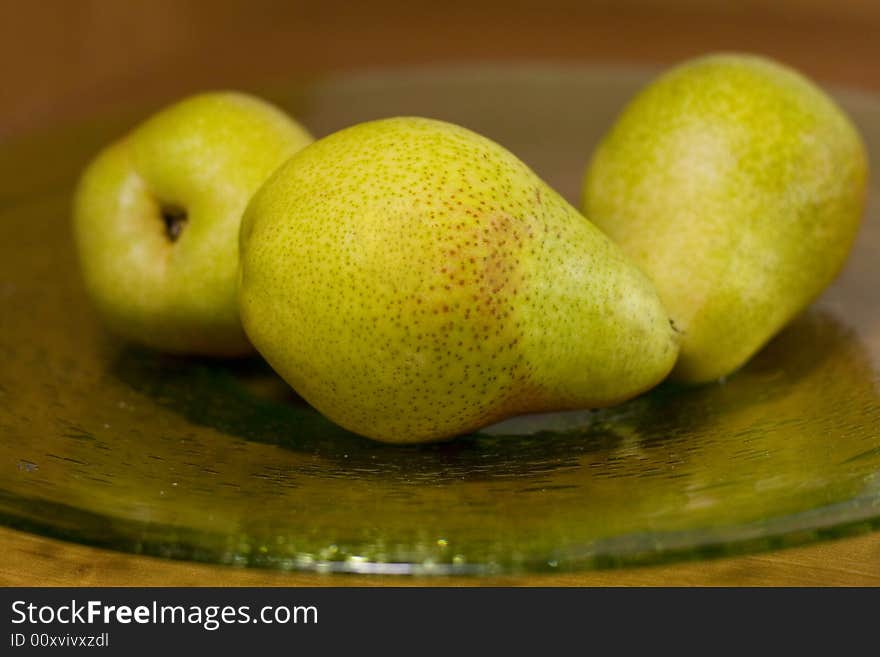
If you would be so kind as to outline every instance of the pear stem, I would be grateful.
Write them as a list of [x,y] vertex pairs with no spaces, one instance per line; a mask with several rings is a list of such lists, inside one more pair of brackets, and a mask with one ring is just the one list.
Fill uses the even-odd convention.
[[160,211],[164,222],[166,235],[171,242],[176,242],[180,236],[184,228],[187,221],[187,211],[178,205],[170,204],[162,204]]

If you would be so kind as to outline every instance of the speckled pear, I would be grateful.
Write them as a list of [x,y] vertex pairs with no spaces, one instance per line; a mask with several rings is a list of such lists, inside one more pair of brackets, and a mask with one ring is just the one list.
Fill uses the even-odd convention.
[[596,150],[584,181],[583,208],[586,215],[608,234],[651,277],[682,336],[681,355],[672,377],[687,382],[703,382],[722,378],[739,368],[831,282],[847,257],[863,212],[867,172],[865,148],[854,126],[833,100],[797,72],[761,57],[741,55],[715,55],[689,61],[660,77],[630,103]]
[[341,426],[373,439],[394,443],[415,443],[451,438],[515,414],[608,405],[630,398],[662,380],[675,362],[678,340],[651,284],[614,244],[513,155],[495,143],[459,126],[428,119],[394,118],[357,125],[321,139],[292,157],[258,191],[244,215],[241,236],[240,308],[244,329],[259,352],[304,399]]
[[214,356],[234,356],[253,352],[240,323],[237,304],[238,238],[242,213],[254,192],[283,161],[313,140],[305,129],[279,109],[255,97],[232,91],[194,95],[163,109],[103,151],[86,167],[74,194],[73,225],[79,258],[87,291],[108,328],[125,339],[163,351]]

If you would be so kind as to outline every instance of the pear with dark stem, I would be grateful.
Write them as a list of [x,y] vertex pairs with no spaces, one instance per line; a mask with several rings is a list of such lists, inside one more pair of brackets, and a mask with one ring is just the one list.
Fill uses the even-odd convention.
[[168,352],[234,357],[252,351],[240,324],[237,302],[238,234],[242,214],[253,193],[285,159],[312,141],[308,133],[280,110],[261,100],[238,93],[213,93],[191,97],[156,114],[126,136],[100,153],[84,172],[74,198],[74,231],[87,291],[110,329],[128,340]]

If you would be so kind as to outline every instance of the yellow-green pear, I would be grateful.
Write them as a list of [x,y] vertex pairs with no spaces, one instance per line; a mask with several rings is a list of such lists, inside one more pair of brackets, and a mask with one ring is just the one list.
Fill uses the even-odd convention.
[[312,140],[306,130],[274,106],[245,94],[226,92],[195,95],[165,109],[101,152],[84,171],[74,195],[74,232],[86,288],[100,315],[112,331],[131,341],[168,352],[224,356],[244,354],[253,351],[241,327],[237,304],[238,238],[241,216],[253,193],[281,163]]
[[832,281],[847,257],[863,211],[867,171],[865,148],[855,128],[835,102],[799,73],[762,57],[731,54],[702,57],[685,63],[655,80],[628,105],[596,150],[584,180],[583,212],[610,236],[651,277],[682,338],[681,353],[672,377],[688,382],[703,382],[724,377],[740,367]]
[[497,144],[459,126],[423,118],[392,118],[353,126],[313,143],[285,163],[255,195],[242,220],[240,300],[243,325],[254,346],[295,390],[322,413],[349,430],[384,442],[409,443],[442,440],[520,413],[608,405],[636,395],[666,377],[677,355],[677,338],[649,280],[609,240],[517,158]]

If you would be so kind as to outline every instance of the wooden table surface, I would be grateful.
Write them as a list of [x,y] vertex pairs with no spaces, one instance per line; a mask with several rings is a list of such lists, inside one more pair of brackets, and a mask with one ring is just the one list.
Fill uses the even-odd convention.
[[415,577],[293,573],[200,564],[128,555],[62,542],[0,527],[0,544],[4,557],[0,562],[0,585],[9,586],[389,586],[476,586],[880,586],[880,532],[768,553],[678,564],[563,574],[484,577]]
[[[880,90],[880,4],[873,0],[747,0],[737,3],[690,0],[624,0],[589,3],[566,0],[514,3],[496,1],[463,3],[459,8],[423,1],[381,0],[361,6],[334,0],[312,3],[275,3],[259,0],[175,1],[49,0],[35,4],[10,0],[0,4],[0,59],[5,87],[16,100],[0,104],[0,140],[106,112],[111,107],[163,102],[193,90],[221,86],[254,89],[296,74],[442,62],[483,61],[588,61],[666,64],[710,50],[750,50],[780,58],[823,82]],[[880,532],[768,553],[691,563],[583,573],[479,579],[423,579],[281,573],[169,561],[104,551],[0,527],[0,585],[427,585],[880,585]]]

